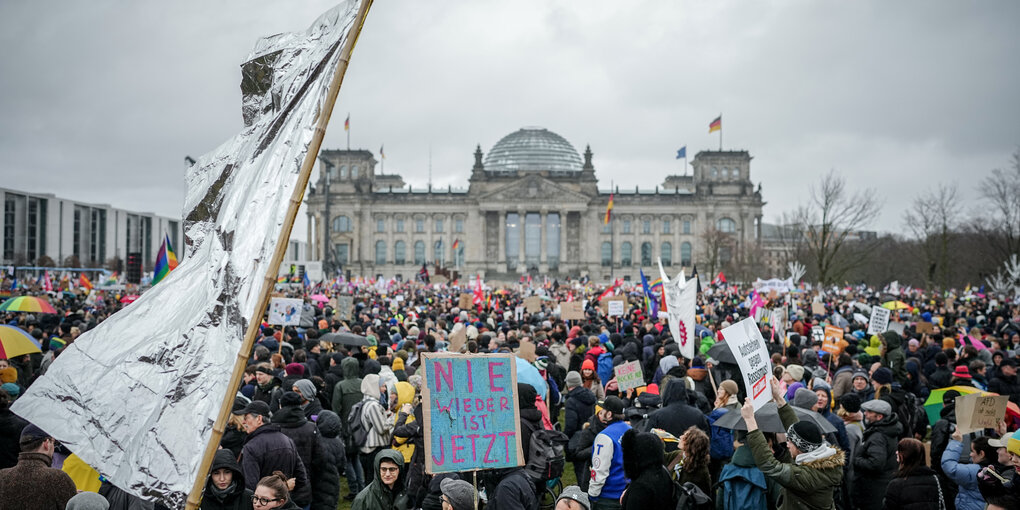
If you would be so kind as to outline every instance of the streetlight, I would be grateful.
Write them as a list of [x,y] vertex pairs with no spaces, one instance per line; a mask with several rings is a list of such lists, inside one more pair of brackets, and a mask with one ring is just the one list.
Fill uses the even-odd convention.
[[333,163],[319,155],[318,159],[323,162],[326,167],[325,184],[325,201],[324,206],[325,212],[324,231],[322,259],[323,269],[324,274],[329,275],[333,274],[332,270],[333,262],[330,256],[331,251],[330,232],[330,211],[329,202],[331,177],[334,167]]

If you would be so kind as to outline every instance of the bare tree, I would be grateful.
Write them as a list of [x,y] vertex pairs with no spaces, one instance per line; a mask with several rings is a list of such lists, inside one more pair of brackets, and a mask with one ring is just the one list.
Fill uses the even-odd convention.
[[950,285],[950,275],[949,246],[960,219],[959,205],[956,186],[941,184],[937,187],[923,192],[913,200],[909,209],[905,212],[904,219],[907,228],[916,239],[919,245],[919,253],[925,273],[926,283],[929,288],[935,281],[938,273],[938,285],[944,289]]
[[704,251],[702,266],[708,269],[707,274],[714,278],[719,271],[732,262],[736,244],[733,234],[721,231],[713,226],[705,230],[702,236]]
[[975,223],[978,230],[985,235],[996,248],[1001,258],[1005,259],[1014,254],[1020,254],[1020,147],[1012,156],[1008,169],[994,169],[990,175],[980,182],[979,191],[987,200],[988,210],[981,210]]
[[856,240],[866,242],[866,237],[860,234],[876,219],[881,207],[872,188],[853,193],[846,189],[846,180],[832,169],[810,191],[811,201],[806,205],[800,206],[795,213],[796,223],[803,233],[803,246],[810,262],[817,269],[819,281],[824,285],[832,284],[843,278],[850,270],[862,264],[864,260],[860,257],[845,256],[845,248]]

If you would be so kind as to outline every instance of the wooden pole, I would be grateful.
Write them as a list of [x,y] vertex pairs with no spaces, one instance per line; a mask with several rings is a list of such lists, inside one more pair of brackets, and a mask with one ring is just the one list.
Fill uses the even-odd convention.
[[237,355],[234,368],[216,420],[193,486],[186,503],[186,510],[194,510],[198,508],[206,480],[206,476],[225,429],[236,391],[244,373],[255,338],[260,328],[262,314],[268,304],[270,294],[276,282],[279,265],[285,255],[291,231],[323,139],[337,96],[348,66],[350,57],[364,23],[373,0],[363,0],[361,6],[341,53],[338,69],[331,83],[310,144],[299,174],[298,180],[291,197],[284,224],[277,241],[272,259],[266,271],[257,308],[253,312],[240,350]]

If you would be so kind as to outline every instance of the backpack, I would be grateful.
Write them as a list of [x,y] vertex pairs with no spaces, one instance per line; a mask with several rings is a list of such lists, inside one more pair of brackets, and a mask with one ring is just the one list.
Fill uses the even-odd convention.
[[349,448],[353,448],[355,451],[366,443],[368,434],[368,430],[362,422],[365,400],[357,402],[352,408],[347,419],[347,426],[344,431],[344,442]]
[[724,415],[728,412],[734,412],[724,409],[715,409],[708,415],[708,419],[711,433],[710,438],[710,458],[720,460],[727,459],[733,456],[734,452],[733,444],[734,438],[732,430],[714,426],[714,422]]
[[613,355],[607,352],[600,355],[597,360],[596,367],[596,371],[604,387],[615,375],[614,371]]
[[[893,402],[895,409],[895,413],[903,427],[902,437],[913,437],[914,432],[916,431],[921,423],[927,422],[927,415],[919,398],[912,393],[903,390],[903,401],[897,406]],[[890,401],[896,398],[891,396]]]
[[677,496],[676,510],[714,510],[712,499],[704,493],[701,489],[691,482],[687,482],[681,485],[674,480],[674,492]]
[[554,430],[539,429],[532,432],[529,448],[529,459],[524,471],[538,484],[544,486],[544,484],[539,483],[558,478],[562,475],[565,464],[564,451],[569,439],[564,433]]
[[[720,481],[714,486],[717,501],[722,504],[722,508],[729,510],[767,510],[768,504],[766,490],[741,475],[735,475]],[[761,483],[765,483],[764,476],[759,472]]]

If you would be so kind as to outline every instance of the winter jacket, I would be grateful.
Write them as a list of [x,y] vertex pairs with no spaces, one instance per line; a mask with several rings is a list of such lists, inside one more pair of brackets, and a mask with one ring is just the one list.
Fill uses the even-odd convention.
[[988,386],[988,391],[1002,395],[1007,395],[1010,401],[1020,405],[1020,377],[1016,376],[1009,377],[1001,374],[991,380]]
[[592,452],[592,476],[588,490],[589,499],[606,499],[614,501],[619,499],[629,482],[625,475],[623,467],[623,453],[621,445],[622,435],[631,428],[626,422],[618,421],[606,426],[596,437]]
[[[390,449],[384,449],[377,454],[374,461],[374,469],[376,474],[372,482],[356,496],[351,506],[351,510],[407,510],[411,506],[404,490],[405,484],[405,472],[402,455],[397,451]],[[378,474],[382,460],[387,460],[395,464],[400,468],[399,475],[392,489],[383,484]]]
[[725,465],[719,473],[716,491],[713,496],[716,510],[767,510],[778,496],[779,488],[775,483],[770,484],[763,473],[756,466],[750,449],[745,445],[735,450],[731,462]]
[[853,461],[854,475],[855,479],[852,492],[854,503],[863,508],[879,508],[886,493],[886,489],[898,466],[895,453],[902,430],[902,426],[894,413],[879,421],[867,425],[862,438],[862,442]]
[[[803,464],[781,462],[775,457],[760,429],[748,433],[746,445],[750,448],[758,468],[769,478],[776,481],[782,488],[777,504],[777,510],[809,509],[817,510],[834,508],[833,489],[841,484],[845,454],[834,447],[825,456]],[[783,405],[779,410],[779,416],[785,429],[799,420],[790,405]]]
[[330,409],[339,414],[339,410],[333,408],[332,404],[335,388],[338,383],[344,379],[342,361],[339,363],[329,367],[324,376],[324,392],[327,402],[330,403]]
[[938,366],[928,379],[930,388],[933,389],[948,387],[952,379],[953,370],[946,365]]
[[572,437],[594,413],[594,407],[596,402],[595,395],[589,390],[581,386],[573,387],[566,395],[565,412],[564,432],[568,437]]
[[837,400],[843,395],[853,391],[853,387],[852,382],[854,369],[850,366],[844,366],[837,369],[834,375],[832,385],[831,395],[833,399]]
[[228,469],[233,473],[231,485],[222,493],[216,489],[211,474],[208,479],[203,493],[200,510],[249,510],[253,509],[252,497],[254,492],[246,487],[244,476],[239,465],[230,450],[221,449],[216,451],[210,470],[210,474],[219,469]]
[[402,441],[413,446],[413,452],[408,464],[407,483],[407,493],[412,503],[421,501],[426,493],[424,466],[425,462],[424,451],[424,441],[422,427],[423,419],[421,402],[414,407],[411,417],[402,412],[398,414],[393,434],[394,442]]
[[538,393],[530,385],[523,383],[518,383],[519,408],[521,435],[521,441],[520,441],[524,456],[525,464],[527,463],[530,457],[530,452],[531,436],[535,431],[543,429],[542,418],[542,414],[535,404],[535,399]]
[[0,469],[14,467],[18,462],[18,456],[20,449],[19,444],[21,432],[29,423],[6,408],[0,411]]
[[316,424],[320,438],[322,457],[317,470],[313,471],[313,477],[312,484],[314,488],[311,510],[335,510],[339,501],[340,491],[340,474],[344,471],[346,464],[346,454],[344,444],[340,437],[342,429],[342,421],[337,414],[330,411],[324,411],[319,414]]
[[959,491],[955,500],[956,510],[981,510],[985,507],[985,503],[980,493],[977,476],[983,466],[976,464],[963,464],[959,462],[960,455],[963,446],[961,442],[954,440],[950,440],[941,459],[942,468],[947,477],[957,484]]
[[887,331],[883,335],[886,345],[886,352],[881,358],[881,365],[888,368],[893,372],[894,380],[902,385],[908,384],[908,375],[905,364],[906,360],[905,354],[902,347],[902,339],[899,334],[891,331]]
[[[404,404],[412,404],[415,396],[415,388],[407,382],[399,381],[396,383],[397,399],[396,409],[401,409]],[[410,462],[413,456],[416,447],[414,442],[409,442],[406,437],[394,435],[392,439],[392,447],[403,455],[405,464]],[[400,419],[399,414],[393,416],[394,422],[394,430]],[[408,416],[405,415],[405,423],[408,419],[413,422],[416,419],[414,415]]]
[[[332,400],[332,409],[340,416],[345,428],[344,433],[348,431],[347,425],[351,409],[355,404],[363,399],[361,388],[360,368],[357,359],[349,357],[341,360],[341,368],[344,378],[334,386]],[[346,444],[349,455],[362,445]]]
[[[284,406],[272,418],[272,423],[280,426],[280,432],[287,436],[292,440],[309,476],[309,480],[314,484],[315,477],[322,461],[321,439],[316,425],[305,418],[300,406]],[[295,497],[299,503],[305,500],[300,497]]]
[[[369,374],[364,377],[361,384],[361,391],[364,396],[361,417],[362,425],[368,432],[365,444],[359,445],[361,453],[371,453],[374,449],[390,447],[391,435],[394,423],[394,418],[391,412],[380,403],[381,393],[379,386],[379,375]],[[403,465],[403,459],[400,464]]]
[[306,404],[301,407],[303,413],[305,417],[309,422],[313,422],[319,414],[323,411],[323,407],[316,397],[314,398]]
[[504,476],[492,492],[492,496],[488,500],[485,510],[539,510],[536,487],[531,479],[523,469],[514,469]]
[[625,432],[621,441],[623,452],[623,465],[625,476],[632,480],[622,499],[622,510],[648,510],[654,508],[671,508],[675,506],[673,487],[670,476],[663,465],[664,450],[662,441],[654,434],[643,433],[630,429]]
[[66,473],[51,467],[52,459],[49,455],[35,452],[20,452],[16,466],[0,470],[0,507],[22,510],[63,510],[70,499],[76,495],[77,491],[73,481]]
[[274,376],[270,383],[264,386],[256,385],[253,400],[260,400],[269,405],[271,410],[279,409],[279,401],[284,391],[281,386],[281,382],[280,378]]
[[944,502],[944,494],[936,472],[926,466],[918,466],[907,477],[896,477],[889,483],[882,508],[886,510],[941,510],[940,502]]
[[716,394],[714,389],[711,384],[708,370],[703,367],[693,367],[687,370],[687,376],[691,378],[694,382],[694,388],[696,392],[704,396],[709,402],[713,402],[716,398]]
[[662,396],[664,407],[647,416],[647,429],[658,428],[662,429],[679,438],[691,426],[697,426],[707,434],[711,434],[708,420],[704,414],[696,408],[687,404],[687,391],[684,384],[674,380],[668,383],[663,391]]
[[605,426],[593,415],[587,422],[588,426],[584,427],[573,435],[570,439],[567,446],[567,453],[573,460],[574,470],[578,485],[586,493],[590,482],[591,471],[590,471],[592,452],[595,439]]
[[248,435],[243,446],[240,462],[247,488],[254,491],[260,479],[278,470],[284,473],[287,477],[296,479],[295,488],[291,496],[303,506],[311,501],[310,479],[293,441],[286,435],[280,432],[279,424],[268,423],[258,428]]

